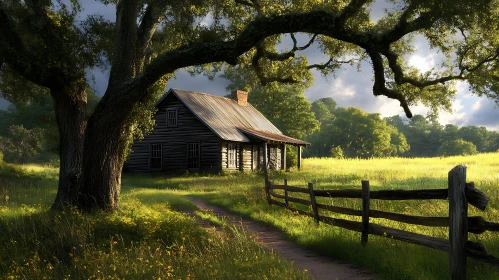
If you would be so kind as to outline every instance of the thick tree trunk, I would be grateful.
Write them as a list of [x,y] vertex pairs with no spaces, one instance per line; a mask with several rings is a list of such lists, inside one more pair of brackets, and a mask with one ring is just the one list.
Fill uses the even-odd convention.
[[125,156],[124,155],[130,135],[127,123],[121,116],[111,115],[91,118],[88,124],[84,147],[85,151],[83,162],[83,178],[81,182],[80,193],[77,204],[79,208],[85,211],[90,211],[98,209],[103,210],[113,210],[117,208],[121,185],[121,174]]
[[60,169],[58,191],[52,209],[60,210],[67,206],[71,207],[75,206],[84,211],[101,210],[113,210],[117,208],[121,185],[121,173],[125,157],[125,153],[130,137],[130,125],[126,120],[130,110],[106,110],[99,107],[87,122],[86,107],[86,94],[84,90],[74,87],[68,87],[52,93],[54,95],[55,107],[60,134]]
[[87,122],[87,117],[86,113],[87,105],[85,86],[70,85],[68,82],[68,85],[57,89],[52,89],[52,93],[59,131],[60,141],[60,165],[58,189],[56,198],[51,209],[61,209],[67,206],[71,206],[75,204],[82,176],[82,164],[85,133]]

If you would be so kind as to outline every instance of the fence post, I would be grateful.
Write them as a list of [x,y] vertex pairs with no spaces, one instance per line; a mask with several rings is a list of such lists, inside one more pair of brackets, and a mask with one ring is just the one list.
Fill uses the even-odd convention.
[[265,187],[267,200],[269,205],[271,205],[271,201],[272,199],[270,193],[272,182],[268,181],[266,181],[266,185]]
[[289,208],[288,195],[288,184],[287,179],[284,179],[284,188],[285,202],[286,208]]
[[362,246],[366,246],[366,245],[368,241],[369,227],[369,223],[370,201],[370,186],[369,181],[363,179],[362,184],[362,221],[363,227],[362,231],[361,242]]
[[468,206],[465,192],[466,178],[466,166],[458,165],[448,172],[448,186],[449,208],[449,215],[450,223],[449,228],[450,250],[449,254],[451,279],[454,280],[462,280],[466,279],[467,259],[466,252],[468,236]]
[[317,224],[319,224],[319,217],[318,210],[316,202],[315,195],[313,188],[313,183],[308,183],[308,185],[310,196],[312,206],[314,217],[316,221]]

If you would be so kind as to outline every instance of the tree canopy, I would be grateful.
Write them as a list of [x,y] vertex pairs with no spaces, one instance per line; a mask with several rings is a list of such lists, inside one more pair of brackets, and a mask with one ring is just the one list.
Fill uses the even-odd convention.
[[[364,158],[398,156],[409,150],[410,146],[407,143],[405,136],[401,133],[395,127],[390,125],[377,114],[369,114],[355,107],[343,108],[336,108],[336,102],[330,98],[324,98],[314,101],[312,107],[316,116],[321,119],[321,124],[320,131],[312,135],[308,138],[311,143],[311,147],[305,150],[304,156],[327,157],[331,156],[333,157]],[[316,112],[326,112],[330,115],[326,119],[323,113],[322,115]]]
[[[393,6],[377,21],[371,20],[370,13],[374,1],[364,0],[316,1],[308,0],[286,1],[248,0],[196,0],[174,1],[140,0],[102,1],[116,8],[116,22],[110,22],[97,15],[80,16],[83,5],[76,1],[69,2],[30,0],[23,1],[5,0],[0,3],[0,88],[2,96],[13,102],[25,102],[33,97],[33,93],[45,90],[53,98],[60,139],[61,168],[58,193],[54,207],[70,204],[85,209],[113,209],[117,207],[123,162],[134,135],[143,129],[138,124],[139,119],[150,119],[152,103],[178,69],[189,68],[191,72],[212,75],[228,65],[249,64],[262,85],[275,82],[306,83],[311,81],[310,69],[319,69],[325,76],[346,65],[369,61],[374,71],[373,94],[398,100],[406,115],[412,117],[410,106],[420,102],[434,109],[449,109],[455,94],[453,81],[467,81],[474,93],[499,101],[499,39],[497,35],[499,7],[498,0],[482,1],[454,0],[416,0],[394,1]],[[421,74],[404,60],[414,49],[414,35],[424,36],[434,50],[448,57],[437,69]],[[86,70],[96,66],[107,66],[110,70],[108,88],[91,115],[87,114]],[[323,63],[311,64],[298,53],[315,43],[329,59]],[[292,44],[284,50],[279,46],[285,35]],[[298,41],[298,32],[308,36],[307,42]],[[211,19],[207,25],[201,22],[206,18]]]

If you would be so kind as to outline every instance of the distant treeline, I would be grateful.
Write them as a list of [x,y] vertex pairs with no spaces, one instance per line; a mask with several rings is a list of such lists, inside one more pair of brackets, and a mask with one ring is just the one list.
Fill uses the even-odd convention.
[[[250,103],[258,109],[286,135],[306,140],[313,145],[304,150],[303,157],[363,158],[401,156],[406,157],[424,157],[474,154],[478,152],[496,152],[499,148],[499,131],[488,131],[485,127],[467,126],[460,128],[451,124],[443,126],[420,115],[408,119],[395,116],[383,119],[379,114],[369,114],[355,107],[339,108],[333,98],[323,98],[310,103],[304,95],[304,88],[296,86],[278,84],[274,82],[264,87],[257,85],[253,87],[249,99]],[[53,110],[53,102],[49,95],[41,94],[27,101],[12,105],[5,111],[0,110],[0,163],[3,156],[6,162],[20,163],[35,162],[58,164],[59,135]],[[92,90],[88,88],[88,114],[93,111],[99,99]],[[289,148],[287,155],[287,162],[289,167],[296,165],[296,149]],[[246,87],[234,83],[230,89]]]
[[[59,157],[59,133],[53,107],[53,102],[50,95],[40,93],[29,100],[12,104],[5,110],[0,110],[0,161],[4,160],[11,163],[29,163],[33,162],[42,163],[49,163],[58,167]],[[93,90],[87,89],[88,113],[90,113],[96,105],[99,99]]]
[[322,98],[312,103],[311,110],[320,124],[320,130],[310,135],[306,138],[312,145],[304,151],[304,156],[309,157],[365,158],[398,156],[407,157],[425,157],[475,154],[481,152],[496,152],[499,148],[499,132],[488,130],[484,127],[470,126],[458,127],[452,124],[442,125],[435,120],[430,120],[420,115],[416,115],[410,119],[394,116],[382,119],[379,114],[369,114],[355,107],[343,108],[338,108],[336,102],[331,98]]

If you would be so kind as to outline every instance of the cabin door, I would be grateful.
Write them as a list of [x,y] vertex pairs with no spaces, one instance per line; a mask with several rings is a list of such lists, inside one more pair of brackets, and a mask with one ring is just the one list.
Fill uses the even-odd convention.
[[153,143],[155,144],[150,144],[150,170],[161,170],[162,168],[162,144],[160,143]]

